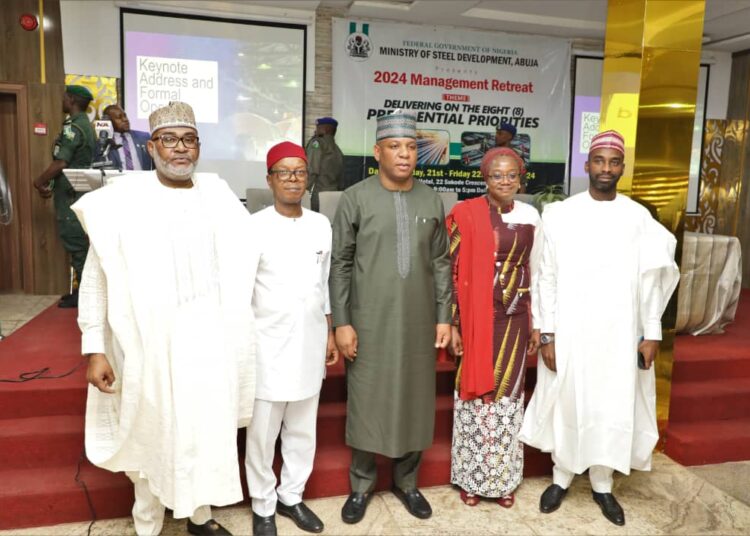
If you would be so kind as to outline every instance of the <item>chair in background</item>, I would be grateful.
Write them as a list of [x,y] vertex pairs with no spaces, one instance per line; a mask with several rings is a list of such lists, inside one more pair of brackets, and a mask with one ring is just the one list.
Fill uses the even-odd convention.
[[534,199],[534,195],[532,194],[520,193],[516,193],[513,198],[524,203],[526,203],[535,207],[536,205]]
[[[265,208],[273,205],[273,195],[270,189],[266,188],[248,188],[246,191],[246,209],[252,214],[257,212]],[[306,191],[302,199],[302,206],[307,209],[310,209],[310,194]]]
[[340,198],[343,192],[339,191],[324,191],[318,193],[319,199],[319,212],[327,217],[332,224]]
[[444,206],[444,213],[447,215],[452,209],[458,201],[458,196],[457,192],[438,192],[441,198]]

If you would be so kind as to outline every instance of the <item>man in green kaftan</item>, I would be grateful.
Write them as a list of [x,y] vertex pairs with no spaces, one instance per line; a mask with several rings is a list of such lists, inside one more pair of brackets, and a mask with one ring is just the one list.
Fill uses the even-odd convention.
[[337,345],[347,361],[347,386],[348,390],[346,442],[353,449],[350,470],[351,493],[342,510],[342,519],[348,523],[357,523],[362,519],[376,482],[376,453],[393,459],[394,491],[412,515],[424,519],[431,515],[430,505],[417,489],[417,475],[422,451],[432,445],[434,424],[436,348],[445,348],[450,341],[451,273],[448,241],[441,198],[432,189],[413,178],[417,160],[415,116],[397,111],[390,115],[379,118],[374,155],[379,164],[379,172],[343,192],[333,224],[333,246],[330,277],[331,306]]

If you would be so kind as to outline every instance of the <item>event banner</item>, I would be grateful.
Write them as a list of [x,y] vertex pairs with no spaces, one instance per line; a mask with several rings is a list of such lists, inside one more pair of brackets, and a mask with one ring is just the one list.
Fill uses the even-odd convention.
[[570,44],[568,40],[439,27],[333,18],[333,115],[339,122],[337,142],[345,156],[347,180],[352,183],[376,172],[377,164],[372,157],[377,117],[397,109],[408,110],[416,115],[418,126],[418,165],[415,176],[439,191],[456,191],[461,199],[481,194],[485,187],[478,167],[484,154],[503,139],[496,140],[496,127],[503,123],[511,124],[517,131],[510,144],[526,160],[528,192],[541,191],[546,185],[564,183],[570,125]]

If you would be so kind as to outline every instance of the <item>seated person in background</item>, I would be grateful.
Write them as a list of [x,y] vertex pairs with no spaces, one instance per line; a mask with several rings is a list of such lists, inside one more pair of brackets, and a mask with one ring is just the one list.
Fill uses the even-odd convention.
[[147,149],[147,143],[150,138],[149,133],[130,129],[130,123],[126,113],[119,105],[115,104],[106,107],[103,111],[103,116],[108,116],[112,123],[114,132],[113,141],[120,146],[116,151],[110,151],[109,157],[116,168],[126,170],[153,170],[153,163]]

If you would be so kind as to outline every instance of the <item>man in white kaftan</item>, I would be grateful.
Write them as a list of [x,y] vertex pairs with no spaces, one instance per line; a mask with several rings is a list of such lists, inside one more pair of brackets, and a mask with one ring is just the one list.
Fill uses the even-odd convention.
[[[625,523],[624,512],[612,494],[612,477],[614,469],[628,475],[631,469],[650,470],[651,454],[658,439],[655,402],[655,378],[652,366],[661,338],[661,317],[680,276],[674,258],[676,239],[639,204],[616,192],[616,184],[623,172],[624,141],[616,131],[607,131],[593,137],[586,170],[590,177],[590,189],[559,203],[548,205],[543,215],[545,239],[539,279],[542,343],[536,388],[528,407],[520,435],[521,441],[553,455],[553,483],[540,498],[540,509],[544,514],[558,509],[574,475],[589,471],[594,499],[607,519],[620,526]],[[638,351],[645,359],[639,370]]]
[[227,505],[243,500],[236,444],[237,427],[249,424],[254,400],[254,332],[252,308],[253,257],[245,247],[250,217],[225,182],[214,175],[193,173],[200,149],[192,108],[183,103],[172,103],[150,115],[151,138],[147,145],[157,171],[132,173],[82,198],[72,208],[89,235],[91,247],[81,282],[79,312],[83,354],[89,356],[86,426],[86,453],[93,464],[111,471],[125,471],[135,485],[134,524],[138,535],[152,535],[161,532],[165,507],[172,509],[176,518],[187,517],[190,534],[229,534],[211,518],[210,505]]
[[[252,216],[254,246],[260,253],[252,302],[257,324],[257,376],[254,415],[247,431],[246,470],[249,493],[252,499],[254,536],[276,535],[275,513],[291,518],[300,529],[310,532],[322,532],[323,522],[302,502],[306,482],[312,471],[315,450],[318,401],[326,364],[334,364],[339,358],[331,327],[328,282],[332,236],[331,224],[325,216],[301,207],[308,174],[306,153],[301,146],[287,141],[270,148],[267,156],[268,184],[273,193],[274,204]],[[279,487],[272,467],[276,442],[280,432],[283,463]]]

